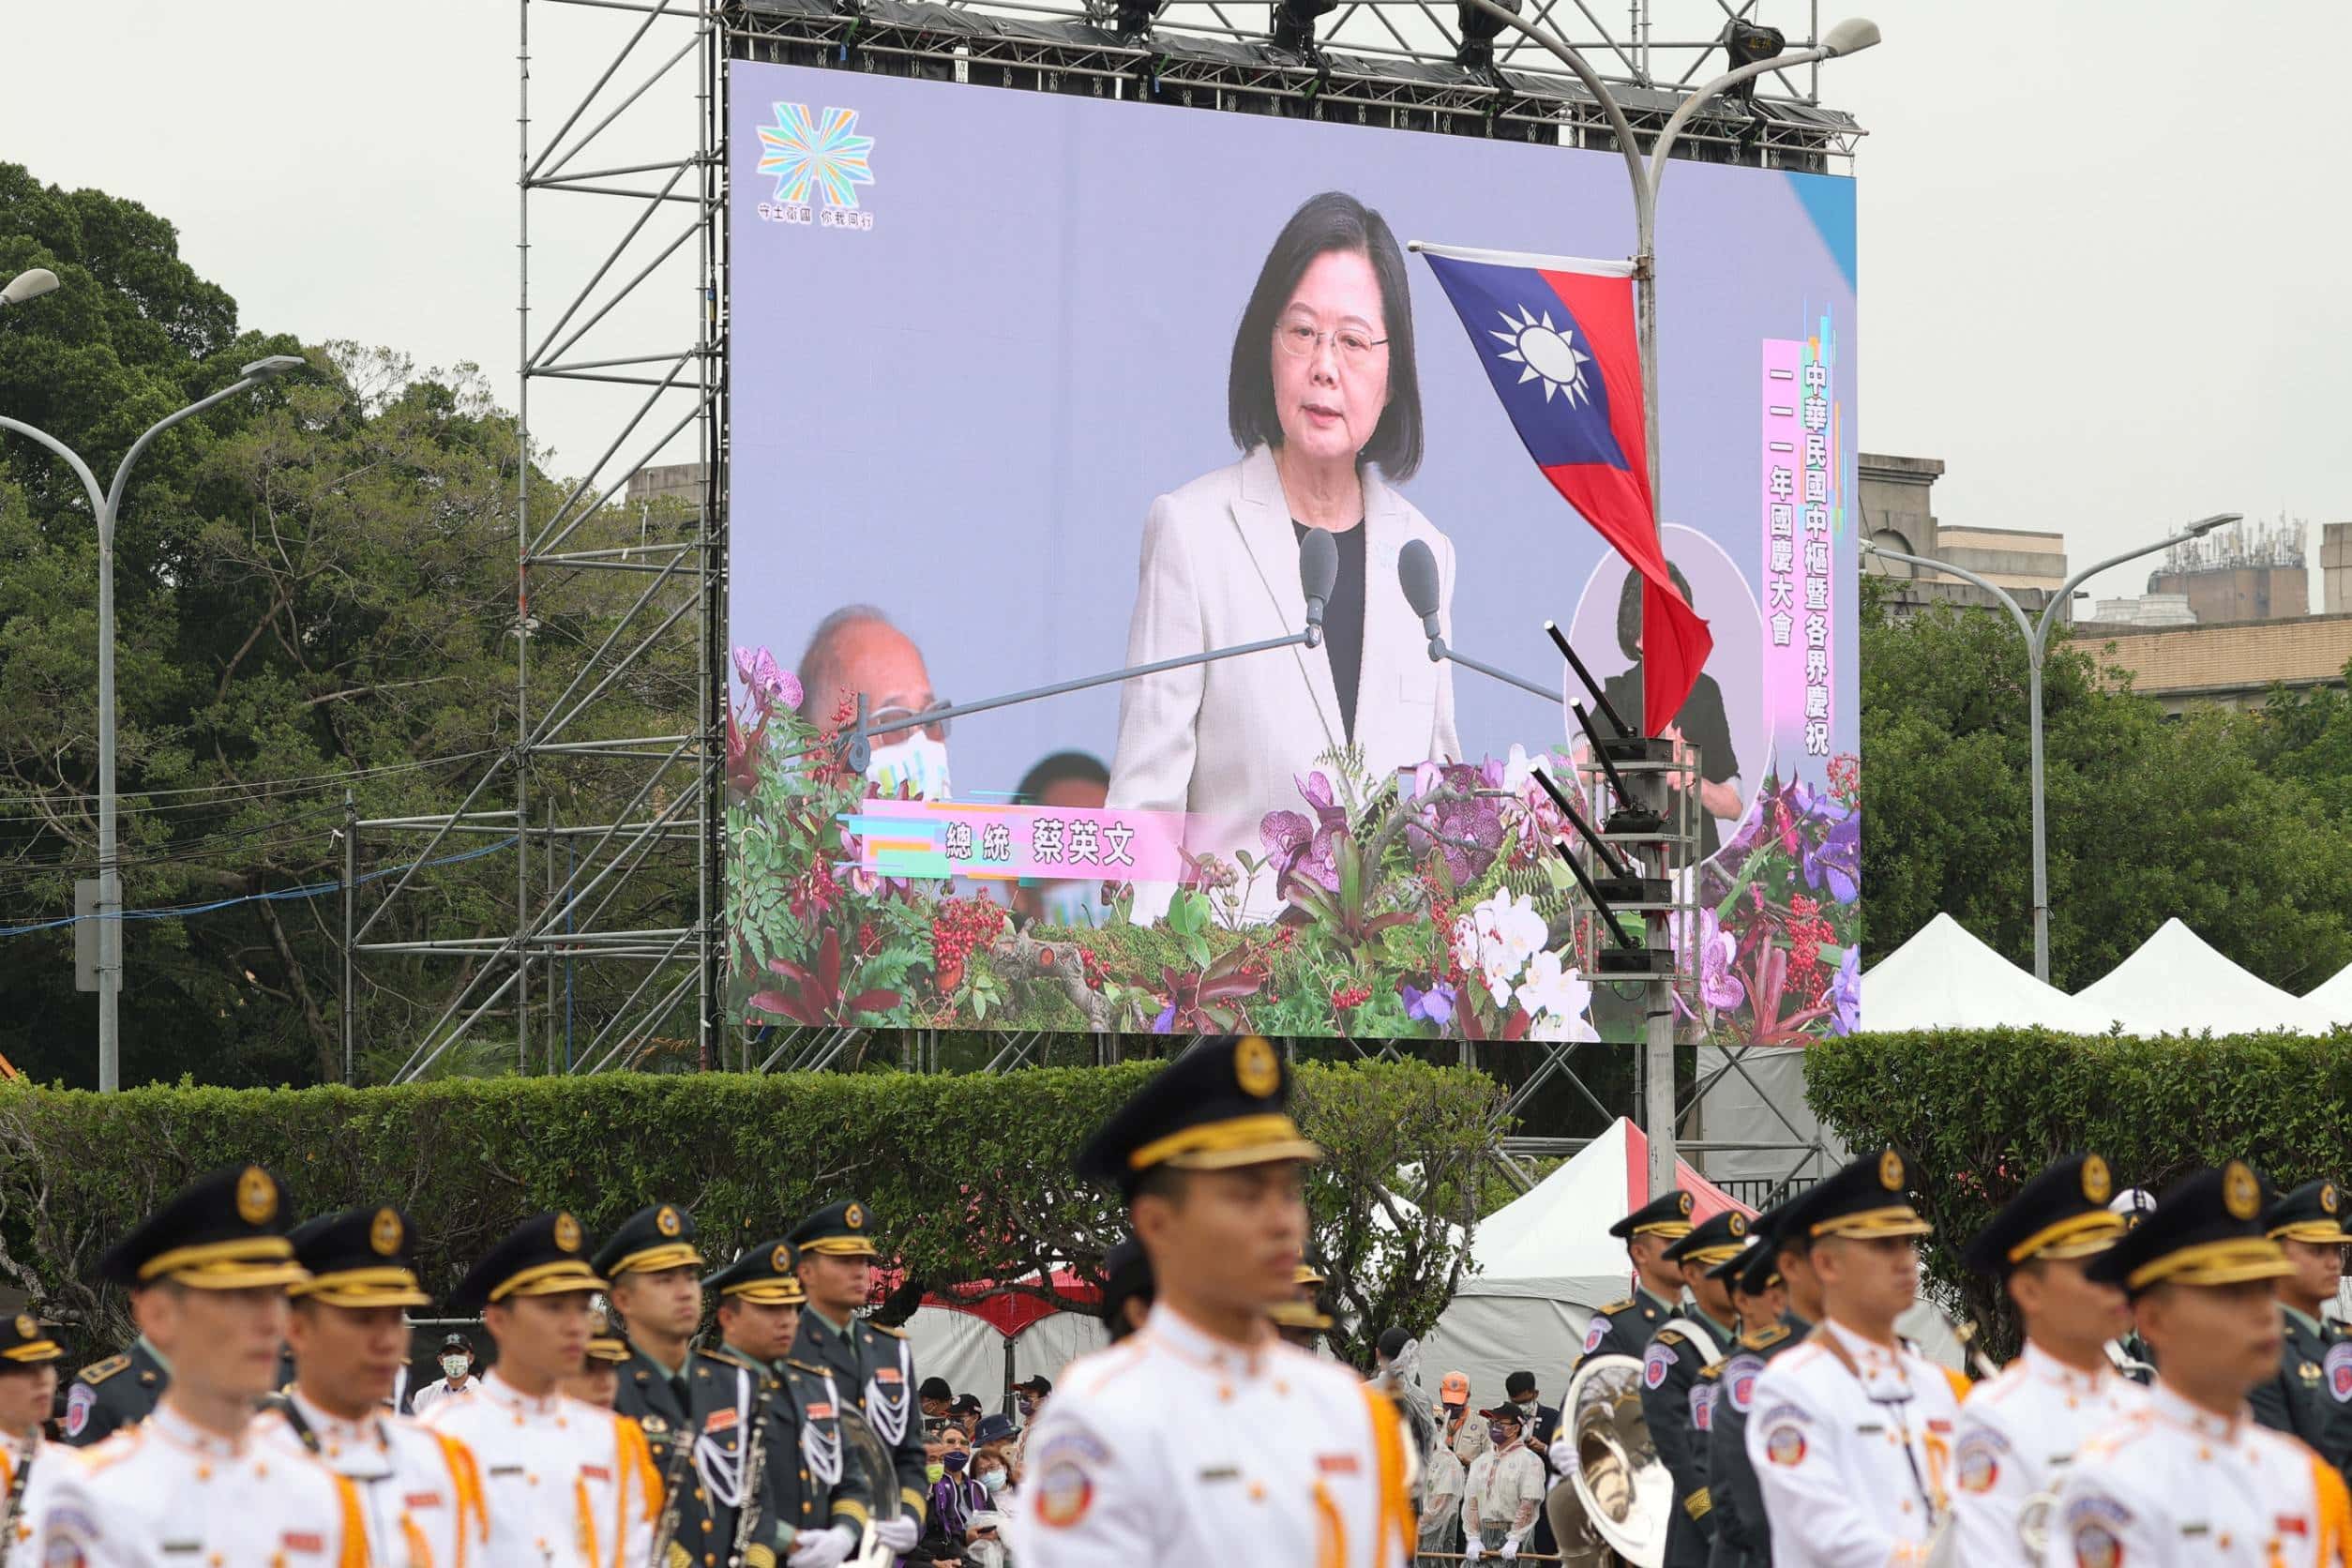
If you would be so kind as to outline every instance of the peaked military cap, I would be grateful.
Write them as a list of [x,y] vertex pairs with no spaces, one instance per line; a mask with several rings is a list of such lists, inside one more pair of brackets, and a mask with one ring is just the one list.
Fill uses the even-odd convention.
[[95,1277],[125,1286],[144,1286],[167,1280],[196,1289],[234,1289],[294,1284],[306,1276],[285,1234],[289,1222],[282,1190],[275,1175],[256,1164],[216,1170],[187,1186],[99,1259]]
[[1289,1300],[1277,1303],[1268,1309],[1268,1316],[1277,1327],[1294,1330],[1321,1331],[1330,1329],[1334,1324],[1334,1318],[1320,1311],[1314,1300]]
[[614,1334],[609,1314],[603,1306],[592,1308],[589,1326],[590,1334],[585,1350],[586,1360],[616,1365],[626,1363],[630,1359],[631,1351],[626,1340]]
[[1809,1248],[1813,1243],[1831,1238],[1875,1239],[1924,1236],[1932,1229],[1912,1206],[1907,1195],[1913,1173],[1900,1154],[1891,1148],[1855,1160],[1786,1205],[1777,1229],[1783,1247]]
[[2277,1199],[2265,1214],[2262,1222],[2266,1235],[2274,1240],[2290,1240],[2323,1244],[2352,1244],[2352,1232],[2346,1232],[2343,1221],[2343,1192],[2330,1179],[2303,1184]]
[[690,1214],[676,1205],[662,1203],[642,1208],[621,1224],[589,1261],[597,1274],[615,1279],[627,1273],[659,1272],[681,1267],[703,1267],[706,1262],[693,1244],[696,1230]]
[[306,1221],[289,1235],[296,1259],[310,1276],[289,1290],[291,1295],[340,1307],[430,1306],[431,1299],[421,1288],[414,1269],[413,1229],[404,1213],[388,1206],[356,1208]]
[[1693,1228],[1691,1217],[1696,1200],[1689,1193],[1674,1188],[1611,1225],[1608,1234],[1627,1241],[1638,1235],[1658,1235],[1674,1242],[1688,1235]]
[[60,1360],[64,1352],[49,1336],[46,1330],[31,1313],[19,1313],[11,1319],[0,1319],[0,1359],[16,1364],[34,1365]]
[[1664,1255],[1666,1260],[1688,1264],[1713,1265],[1737,1258],[1745,1247],[1749,1229],[1748,1216],[1737,1210],[1727,1210],[1711,1216],[1667,1247]]
[[840,1256],[874,1257],[878,1255],[870,1235],[873,1216],[861,1201],[852,1199],[833,1203],[805,1217],[785,1238],[798,1252]]
[[1102,1289],[1101,1311],[1106,1319],[1115,1319],[1120,1305],[1127,1299],[1140,1298],[1149,1303],[1155,1295],[1155,1283],[1150,1260],[1137,1237],[1127,1236],[1114,1245],[1104,1259],[1105,1283]]
[[2110,1208],[2115,1187],[2105,1160],[2094,1153],[2063,1157],[2031,1179],[1963,1251],[1963,1263],[1972,1271],[2004,1278],[2017,1267],[2034,1259],[2084,1259],[2110,1249],[2125,1232],[2124,1217]]
[[1279,1050],[1261,1035],[1202,1039],[1191,1047],[1136,1093],[1088,1141],[1076,1159],[1078,1175],[1115,1184],[1130,1196],[1146,1172],[1155,1168],[1222,1169],[1277,1161],[1319,1160],[1323,1152],[1302,1134],[1288,1111],[1291,1074]]
[[1732,1289],[1741,1289],[1741,1280],[1748,1266],[1755,1260],[1761,1239],[1756,1235],[1753,1221],[1749,1223],[1749,1244],[1729,1253],[1708,1266],[1707,1274]]
[[1778,1245],[1769,1240],[1751,1249],[1741,1263],[1735,1289],[1750,1297],[1759,1297],[1784,1284]]
[[2245,1162],[2233,1160],[2220,1168],[2201,1170],[2185,1177],[2163,1193],[2154,1211],[2087,1268],[2092,1278],[2121,1285],[2133,1298],[2161,1283],[2212,1286],[2279,1277],[2292,1271],[2277,1242],[2263,1233],[2261,1181]]
[[795,1271],[797,1254],[790,1242],[776,1240],[748,1247],[727,1266],[702,1280],[703,1288],[716,1290],[723,1301],[730,1298],[760,1304],[784,1305],[804,1304],[806,1296]]
[[593,1270],[588,1260],[587,1239],[577,1220],[568,1213],[551,1211],[528,1219],[497,1243],[470,1271],[448,1300],[451,1312],[471,1317],[490,1305],[519,1297],[576,1293],[608,1289],[607,1282]]

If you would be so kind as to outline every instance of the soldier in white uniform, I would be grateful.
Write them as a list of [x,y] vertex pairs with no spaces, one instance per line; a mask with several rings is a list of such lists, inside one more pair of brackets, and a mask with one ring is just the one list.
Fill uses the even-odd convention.
[[1078,1173],[1119,1187],[1153,1269],[1157,1297],[1144,1329],[1114,1348],[1074,1363],[1031,1431],[1012,1549],[1023,1568],[1400,1568],[1414,1548],[1408,1436],[1392,1401],[1345,1368],[1281,1344],[1267,1319],[1270,1308],[1290,1297],[1308,1227],[1300,1174],[1320,1153],[1288,1115],[1289,1070],[1271,1042],[1250,1036],[1201,1041],[1163,1070],[1100,1129],[1078,1155]]
[[364,1568],[369,1560],[358,1503],[350,1484],[304,1455],[282,1455],[251,1434],[253,1405],[269,1392],[289,1318],[285,1289],[306,1277],[285,1235],[281,1190],[275,1177],[256,1165],[218,1171],[187,1188],[107,1253],[97,1266],[99,1279],[143,1290],[143,1327],[173,1369],[170,1384],[151,1417],[58,1464],[41,1485],[36,1543],[43,1568],[160,1568],[183,1564],[284,1565],[289,1568]]
[[57,1364],[63,1352],[31,1314],[20,1314],[11,1320],[0,1319],[0,1568],[30,1568],[39,1560],[28,1549],[34,1515],[32,1484],[36,1476],[50,1469],[42,1454],[41,1424],[50,1416],[58,1380]]
[[259,1439],[291,1455],[309,1455],[351,1481],[360,1499],[373,1562],[381,1568],[440,1568],[479,1558],[490,1533],[475,1456],[460,1440],[388,1411],[387,1403],[410,1343],[405,1308],[431,1304],[415,1275],[412,1227],[400,1210],[379,1205],[315,1218],[295,1229],[290,1239],[309,1278],[291,1289],[294,1304],[289,1334],[295,1370],[294,1387],[254,1419]]
[[1975,1568],[2034,1568],[2038,1556],[2027,1534],[2046,1538],[2048,1495],[2084,1440],[2142,1405],[2146,1393],[2114,1370],[2104,1346],[2130,1330],[2130,1311],[2120,1286],[2088,1278],[2087,1266],[2120,1241],[2124,1219],[2109,1208],[2113,1184],[2105,1160],[2093,1153],[2061,1159],[2029,1182],[1964,1250],[1966,1266],[2001,1280],[2026,1327],[2025,1349],[1999,1375],[1972,1388],[1962,1408],[1954,1449],[1953,1515],[1963,1560]]
[[1857,1161],[1788,1204],[1776,1228],[1784,1244],[1798,1244],[1819,1279],[1826,1317],[1805,1344],[1772,1360],[1756,1380],[1745,1441],[1766,1508],[1775,1568],[1872,1568],[1923,1561],[1945,1510],[1961,1383],[1900,1342],[1893,1320],[1917,1300],[1918,1238],[1930,1230],[1907,1198],[1909,1174],[1901,1156],[1890,1149]]
[[2269,1283],[2290,1267],[2277,1243],[2263,1234],[2261,1184],[2244,1162],[2187,1176],[2162,1197],[2154,1213],[2089,1266],[2091,1276],[2119,1285],[2129,1294],[2140,1331],[2154,1352],[2160,1373],[2143,1406],[2084,1444],[2060,1485],[2044,1560],[2050,1568],[2343,1568],[2352,1530],[2352,1508],[2338,1472],[2304,1443],[2255,1425],[2246,1401],[2248,1390],[2277,1372],[2282,1329]]
[[593,1408],[561,1393],[560,1380],[580,1370],[586,1351],[592,1294],[606,1286],[589,1268],[587,1241],[578,1222],[566,1213],[549,1213],[528,1220],[497,1244],[462,1280],[447,1304],[453,1315],[479,1314],[500,1354],[471,1396],[443,1401],[421,1423],[427,1429],[458,1438],[473,1451],[481,1473],[490,1530],[483,1563],[534,1568],[641,1568],[653,1560],[655,1529],[663,1508],[661,1483],[638,1423],[611,1410]]

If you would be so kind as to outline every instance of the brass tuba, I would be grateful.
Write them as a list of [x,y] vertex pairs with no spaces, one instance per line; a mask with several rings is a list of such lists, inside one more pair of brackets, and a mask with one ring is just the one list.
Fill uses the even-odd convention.
[[897,1555],[877,1539],[874,1525],[898,1516],[906,1511],[899,1490],[892,1450],[882,1442],[855,1406],[842,1405],[837,1414],[842,1440],[844,1466],[856,1466],[872,1481],[871,1516],[861,1535],[860,1545],[844,1564],[844,1568],[892,1568]]
[[1561,1435],[1552,1453],[1565,1474],[1546,1498],[1546,1514],[1565,1568],[1605,1568],[1621,1560],[1641,1568],[1660,1568],[1673,1499],[1673,1483],[1653,1444],[1641,1408],[1641,1361],[1624,1354],[1590,1357],[1574,1377],[1562,1404]]

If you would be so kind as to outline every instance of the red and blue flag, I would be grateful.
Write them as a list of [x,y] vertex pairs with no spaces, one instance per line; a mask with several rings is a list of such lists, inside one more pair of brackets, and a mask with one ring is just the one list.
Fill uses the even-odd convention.
[[1712,646],[1708,626],[1673,585],[1659,538],[1645,445],[1642,381],[1630,264],[1417,245],[1451,300],[1523,445],[1549,482],[1643,578],[1644,731],[1656,735],[1671,725],[1697,679]]

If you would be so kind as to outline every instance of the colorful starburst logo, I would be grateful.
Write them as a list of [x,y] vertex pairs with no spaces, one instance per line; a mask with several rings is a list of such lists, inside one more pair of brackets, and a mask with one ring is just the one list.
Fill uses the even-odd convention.
[[826,107],[814,118],[805,103],[776,103],[776,126],[761,126],[759,132],[764,149],[757,170],[776,177],[776,201],[807,204],[813,189],[825,205],[838,209],[856,209],[859,204],[855,188],[875,183],[868,159],[876,139],[856,133],[857,111]]

